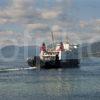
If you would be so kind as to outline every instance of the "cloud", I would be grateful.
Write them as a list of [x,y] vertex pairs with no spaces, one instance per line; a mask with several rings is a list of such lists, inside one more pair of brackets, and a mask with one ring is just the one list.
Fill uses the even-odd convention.
[[23,45],[32,43],[33,39],[33,38],[28,32],[24,33],[23,31],[23,33],[17,32],[11,30],[7,31],[8,30],[2,30],[4,31],[0,31],[0,45],[7,45],[5,44],[10,45]]
[[38,20],[42,21],[40,20],[46,20],[44,19],[48,20],[57,18],[61,13],[62,12],[61,9],[62,11],[61,7],[63,6],[57,3],[59,1],[57,0],[53,6],[54,7],[52,7],[47,6],[46,8],[46,4],[48,4],[48,2],[44,0],[43,1],[42,3],[41,1],[41,5],[44,4],[45,4],[45,5],[41,7],[42,6],[39,6],[40,1],[32,0],[11,0],[12,2],[10,6],[8,6],[4,9],[0,11],[0,17],[2,17],[2,20],[4,20],[5,18],[6,21],[2,21],[3,24],[4,22],[5,24],[9,22],[10,23],[23,23],[21,24],[29,23],[27,24],[34,22],[34,20]]
[[38,15],[35,10],[34,10],[32,6],[33,6],[35,5],[31,5],[35,2],[33,0],[11,0],[12,2],[10,3],[12,4],[8,6],[2,10],[1,8],[0,13],[0,22],[1,24],[12,23],[26,23],[27,21],[27,19],[28,21],[30,17],[38,16]]
[[87,21],[82,21],[80,24],[81,29],[86,30],[89,32],[90,30],[90,33],[99,33],[100,31],[100,19],[95,19],[91,21],[89,21],[85,22]]
[[57,31],[55,32],[59,31],[58,32],[62,30],[62,29],[63,28],[58,25],[53,25],[51,30],[54,32]]
[[84,21],[80,21],[79,24],[81,28],[83,28],[87,26],[88,24],[88,22]]
[[7,19],[1,18],[0,19],[0,24],[2,24],[7,23]]
[[7,39],[0,39],[0,47],[3,47],[9,45],[19,45],[17,41],[14,39],[13,38],[11,39],[5,38]]
[[62,12],[58,11],[55,10],[56,11],[52,10],[45,10],[47,11],[43,11],[41,14],[42,18],[47,19],[52,19],[58,17],[58,15]]
[[7,45],[15,45],[15,42],[14,44],[12,40],[0,40],[0,45],[4,46]]
[[39,30],[48,28],[49,27],[45,24],[39,23],[36,23],[32,24],[27,24],[27,29],[30,31],[35,30]]
[[6,36],[6,37],[10,35],[10,36],[15,34],[14,33],[13,31],[0,31],[0,36]]
[[[7,0],[8,4],[6,2],[6,8],[5,6],[0,9],[0,29],[4,31],[0,32],[0,37],[6,39],[5,36],[10,38],[8,39],[14,39],[20,44],[24,44],[25,41],[28,41],[28,43],[32,44],[34,39],[38,38],[41,41],[49,40],[51,35],[50,33],[51,31],[55,32],[56,39],[66,38],[65,37],[67,33],[69,37],[72,42],[74,41],[79,42],[79,41],[88,42],[92,42],[96,40],[99,40],[100,28],[100,19],[91,19],[87,20],[83,19],[84,16],[81,17],[83,18],[78,18],[81,16],[76,15],[74,11],[75,11],[76,7],[75,9],[73,8],[77,5],[74,6],[73,0],[41,0],[10,0],[10,4],[9,1],[9,0],[8,1]],[[16,31],[5,31],[6,30],[10,28],[12,30],[14,29]],[[20,25],[23,25],[23,29],[21,29]],[[3,24],[4,28],[4,30],[2,27]],[[27,31],[27,33],[24,32]],[[9,26],[6,25],[8,24]],[[33,32],[34,34],[31,33]],[[24,39],[23,37],[24,35]],[[6,41],[5,43],[7,43]],[[47,38],[44,38],[45,37]],[[9,43],[10,45],[10,42]]]
[[95,23],[100,25],[100,19],[97,19],[96,18]]
[[[45,20],[50,20],[51,18],[51,20],[56,18],[62,13],[61,9],[62,11],[63,2],[62,4],[60,0],[60,4],[59,2],[58,4],[59,0],[52,1],[51,4],[52,4],[54,5],[52,6],[54,7],[50,6],[45,6],[48,5],[49,5],[47,1],[45,0],[43,0],[43,2],[40,1],[36,0],[32,1],[34,0],[10,0],[12,1],[10,5],[9,5],[5,8],[2,10],[4,11],[0,10],[0,12],[1,24],[12,23],[16,23],[27,24],[27,23],[29,24],[37,20],[41,21],[47,19]],[[68,3],[69,0],[66,0],[68,1],[64,3]],[[41,6],[40,3],[40,2],[41,2]],[[54,4],[53,3],[56,3]]]

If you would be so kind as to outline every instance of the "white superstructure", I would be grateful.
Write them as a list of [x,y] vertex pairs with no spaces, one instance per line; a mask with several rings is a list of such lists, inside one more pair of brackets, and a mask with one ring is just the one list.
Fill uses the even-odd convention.
[[58,43],[55,48],[51,49],[53,48],[47,48],[47,51],[45,52],[41,51],[40,55],[41,54],[43,54],[39,57],[43,59],[41,60],[54,60],[57,54],[59,56],[59,60],[66,61],[68,58],[68,60],[73,59],[78,59],[78,45],[74,45],[70,44],[67,42],[60,42],[62,43]]

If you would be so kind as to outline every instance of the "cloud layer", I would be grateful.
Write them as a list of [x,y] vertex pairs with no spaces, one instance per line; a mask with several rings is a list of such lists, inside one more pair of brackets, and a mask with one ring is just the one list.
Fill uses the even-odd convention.
[[[68,35],[69,39],[73,42],[81,43],[86,42],[90,42],[99,41],[100,39],[100,14],[97,12],[100,10],[100,6],[97,4],[100,4],[98,0],[95,0],[95,5],[93,1],[89,0],[88,1],[88,2],[84,0],[85,1],[80,2],[79,0],[41,0],[5,0],[1,0],[0,3],[2,5],[0,8],[0,38],[3,38],[0,40],[0,44],[11,44],[11,39],[13,42],[13,40],[17,41],[17,44],[20,45],[29,44],[33,45],[34,43],[39,44],[44,41],[48,42],[49,43],[48,41],[51,41],[51,31],[55,32],[54,33],[55,39],[60,41],[61,40],[65,39],[66,35]],[[92,15],[94,14],[95,16]],[[4,42],[7,41],[9,42]],[[85,5],[85,9],[84,7]]]

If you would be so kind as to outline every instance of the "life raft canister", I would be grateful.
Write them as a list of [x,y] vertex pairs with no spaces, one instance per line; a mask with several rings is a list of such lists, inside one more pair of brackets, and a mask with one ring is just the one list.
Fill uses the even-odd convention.
[[61,42],[59,46],[60,47],[55,50],[59,51],[63,51],[64,49],[63,43]]
[[46,52],[46,48],[45,43],[43,43],[40,49],[40,51],[42,51]]
[[61,41],[60,46],[60,50],[63,51],[64,49],[63,43]]

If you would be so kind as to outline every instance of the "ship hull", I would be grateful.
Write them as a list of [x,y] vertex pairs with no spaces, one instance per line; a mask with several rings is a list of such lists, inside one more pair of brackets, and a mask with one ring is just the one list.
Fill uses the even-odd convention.
[[79,68],[80,64],[80,60],[78,59],[68,59],[65,61],[58,60],[56,61],[52,60],[54,61],[44,61],[39,59],[41,58],[37,57],[35,59],[31,59],[33,58],[27,60],[28,65],[32,67],[36,66],[34,67],[36,67],[48,69],[53,68]]
[[44,68],[79,68],[80,64],[79,63],[79,59],[69,59],[71,60],[67,60],[63,62],[64,61],[56,61],[58,62],[54,61],[46,61],[44,65],[39,67]]

